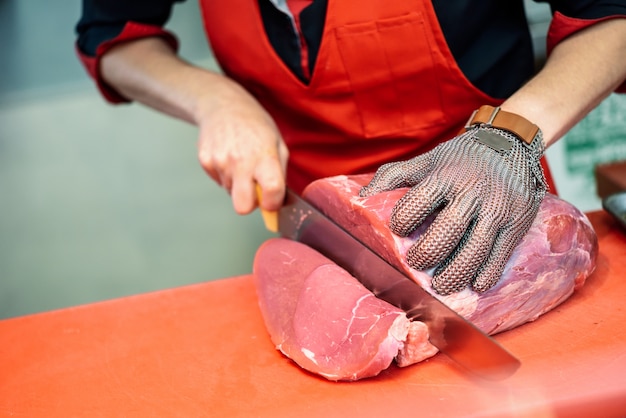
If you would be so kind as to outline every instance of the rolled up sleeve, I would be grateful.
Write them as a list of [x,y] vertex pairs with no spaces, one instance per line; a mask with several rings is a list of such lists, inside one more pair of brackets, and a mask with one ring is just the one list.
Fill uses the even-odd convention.
[[[626,18],[626,1],[602,0],[559,0],[557,1],[549,1],[553,14],[553,18],[550,25],[547,36],[547,52],[549,56],[554,47],[570,36],[582,30],[600,22],[610,19],[621,18]],[[626,93],[626,81],[615,92]]]
[[149,37],[162,37],[174,50],[178,50],[178,41],[175,35],[163,27],[170,17],[174,3],[182,0],[83,0],[82,16],[76,26],[77,38],[75,44],[75,49],[79,59],[89,75],[94,81],[103,97],[110,103],[124,103],[130,101],[103,80],[100,71],[100,61],[103,55],[113,47],[121,43],[137,39]]

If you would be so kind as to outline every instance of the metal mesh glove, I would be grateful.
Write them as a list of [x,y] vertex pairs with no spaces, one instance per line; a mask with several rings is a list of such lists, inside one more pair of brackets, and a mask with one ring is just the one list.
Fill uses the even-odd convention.
[[432,213],[441,208],[433,222],[407,253],[407,261],[411,267],[421,270],[436,267],[432,282],[433,289],[444,295],[460,291],[470,285],[478,292],[485,292],[498,281],[513,250],[528,230],[536,215],[547,188],[540,162],[544,149],[540,130],[530,145],[506,131],[481,124],[438,146],[429,152],[407,161],[386,164],[380,167],[371,182],[359,192],[362,197],[401,187],[412,187],[395,205],[390,220],[390,230],[401,236],[408,236]]

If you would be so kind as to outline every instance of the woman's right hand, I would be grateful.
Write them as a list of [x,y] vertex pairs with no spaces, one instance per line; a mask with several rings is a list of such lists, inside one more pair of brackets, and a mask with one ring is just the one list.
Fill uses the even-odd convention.
[[288,150],[272,118],[250,94],[239,86],[228,80],[220,86],[221,92],[213,97],[201,106],[200,115],[197,122],[200,128],[198,144],[198,156],[200,163],[209,176],[229,192],[236,212],[240,214],[247,214],[254,210],[257,205],[256,191],[255,186],[259,185],[262,191],[262,208],[271,211],[279,209],[284,199],[285,189],[285,175],[288,156]]

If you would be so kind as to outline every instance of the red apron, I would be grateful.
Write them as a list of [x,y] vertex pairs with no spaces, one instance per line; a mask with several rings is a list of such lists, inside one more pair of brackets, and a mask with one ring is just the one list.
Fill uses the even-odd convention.
[[369,0],[365,2],[329,0],[322,41],[309,85],[304,84],[292,73],[275,52],[266,35],[256,0],[236,0],[222,1],[200,0],[205,27],[215,56],[225,73],[248,89],[274,118],[290,151],[287,179],[288,186],[299,192],[312,180],[333,175],[373,172],[383,163],[409,159],[456,135],[474,109],[484,104],[497,105],[502,101],[486,95],[471,84],[458,67],[447,45],[430,2],[413,0]]

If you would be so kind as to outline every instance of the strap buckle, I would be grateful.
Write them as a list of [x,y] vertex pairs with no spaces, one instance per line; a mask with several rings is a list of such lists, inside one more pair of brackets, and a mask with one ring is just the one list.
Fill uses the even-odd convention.
[[474,110],[467,121],[465,125],[465,129],[468,130],[473,127],[473,126],[478,124],[486,126],[491,127],[497,115],[500,111],[500,107],[498,106],[499,107],[494,107],[491,113],[489,118],[486,122],[480,123],[481,122],[473,123],[473,122],[476,115],[480,109],[478,109]]

